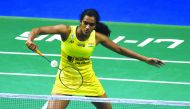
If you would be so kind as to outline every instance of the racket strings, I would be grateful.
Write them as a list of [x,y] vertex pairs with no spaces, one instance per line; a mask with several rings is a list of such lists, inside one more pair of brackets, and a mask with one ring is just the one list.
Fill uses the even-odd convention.
[[78,69],[71,67],[66,67],[62,69],[60,73],[59,78],[62,84],[68,88],[72,89],[76,89],[80,88],[83,83],[83,79],[82,75]]

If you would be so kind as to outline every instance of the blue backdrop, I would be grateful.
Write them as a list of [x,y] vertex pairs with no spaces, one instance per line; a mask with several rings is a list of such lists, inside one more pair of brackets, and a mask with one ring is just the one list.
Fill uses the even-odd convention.
[[4,0],[0,2],[0,16],[16,16],[33,17],[50,18],[73,19],[78,19],[80,14],[83,9],[89,8],[93,8],[97,9],[100,13],[101,17],[101,20],[106,21],[128,22],[131,23],[143,23],[156,24],[179,25],[184,25],[189,26],[190,24],[190,13],[189,15],[190,7],[190,0],[100,0],[46,0]]

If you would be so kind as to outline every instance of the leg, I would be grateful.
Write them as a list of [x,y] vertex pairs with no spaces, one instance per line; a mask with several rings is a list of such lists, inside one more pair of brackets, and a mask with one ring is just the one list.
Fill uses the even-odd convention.
[[48,101],[48,109],[66,109],[67,105],[68,107],[69,101],[70,100],[52,100]]
[[[112,109],[112,107],[110,103],[96,102],[92,102],[94,106],[98,109]],[[108,95],[104,94],[101,96],[97,96],[100,98],[107,98],[107,96]]]
[[66,109],[66,108],[69,103],[69,101],[67,100],[50,100],[52,101],[48,101],[48,109]]

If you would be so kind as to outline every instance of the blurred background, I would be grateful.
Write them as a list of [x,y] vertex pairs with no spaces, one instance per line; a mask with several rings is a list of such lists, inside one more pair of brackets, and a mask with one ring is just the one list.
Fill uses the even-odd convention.
[[0,4],[0,16],[14,16],[33,17],[48,18],[69,19],[78,20],[81,11],[87,8],[93,8],[97,9],[100,13],[102,22],[103,21],[125,22],[132,23],[142,23],[155,24],[178,25],[182,25],[189,26],[190,24],[190,16],[189,12],[190,8],[189,6],[190,2],[189,0],[108,0],[110,1],[104,0],[64,0],[23,0],[3,0]]

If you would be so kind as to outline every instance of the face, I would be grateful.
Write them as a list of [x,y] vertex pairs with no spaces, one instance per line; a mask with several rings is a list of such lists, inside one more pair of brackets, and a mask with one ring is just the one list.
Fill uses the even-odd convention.
[[87,16],[88,15],[84,16],[84,18],[82,20],[80,25],[82,33],[85,35],[89,35],[95,28],[96,24],[96,20],[95,17]]

